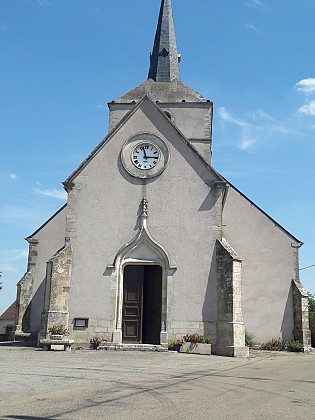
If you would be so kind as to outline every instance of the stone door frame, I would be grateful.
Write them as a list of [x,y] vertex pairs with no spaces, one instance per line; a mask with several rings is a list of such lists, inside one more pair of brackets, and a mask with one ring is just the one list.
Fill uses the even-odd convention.
[[116,256],[112,265],[106,267],[113,270],[112,277],[112,312],[114,321],[113,338],[113,343],[122,343],[122,325],[123,303],[123,273],[125,265],[159,265],[162,269],[162,304],[161,323],[160,344],[168,345],[168,334],[167,329],[172,317],[173,283],[173,275],[177,268],[176,264],[171,264],[168,252],[159,244],[153,239],[144,224],[135,238],[128,244],[122,247]]

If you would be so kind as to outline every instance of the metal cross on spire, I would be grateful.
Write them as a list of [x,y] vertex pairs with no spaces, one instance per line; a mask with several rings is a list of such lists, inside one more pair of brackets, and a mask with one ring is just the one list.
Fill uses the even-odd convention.
[[171,0],[162,0],[156,34],[152,53],[150,56],[150,67],[148,77],[148,79],[152,79],[158,82],[172,82],[172,81],[180,78],[179,66],[180,56],[177,50],[176,40],[173,17]]

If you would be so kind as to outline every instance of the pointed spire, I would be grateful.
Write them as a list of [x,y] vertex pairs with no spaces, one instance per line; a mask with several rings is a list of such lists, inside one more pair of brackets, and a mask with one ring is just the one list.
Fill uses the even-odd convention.
[[179,55],[177,50],[172,8],[172,4],[171,0],[162,0],[161,5],[157,29],[152,53],[150,56],[150,68],[148,76],[148,79],[152,79],[158,82],[169,82],[180,78],[179,67]]

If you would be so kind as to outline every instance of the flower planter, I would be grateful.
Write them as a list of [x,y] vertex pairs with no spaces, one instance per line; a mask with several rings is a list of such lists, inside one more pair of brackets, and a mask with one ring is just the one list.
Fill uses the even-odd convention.
[[184,342],[180,349],[181,354],[182,353],[200,354],[203,355],[211,355],[211,344]]
[[63,335],[57,334],[50,334],[50,339],[53,340],[61,340],[63,339]]

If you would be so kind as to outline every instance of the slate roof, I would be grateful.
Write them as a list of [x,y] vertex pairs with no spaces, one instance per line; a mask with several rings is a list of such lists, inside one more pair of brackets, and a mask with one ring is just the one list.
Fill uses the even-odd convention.
[[6,320],[10,321],[15,319],[16,303],[16,301],[14,301],[8,309],[0,316],[0,320]]
[[150,67],[148,77],[148,79],[152,79],[158,82],[169,82],[180,78],[179,67],[179,55],[177,49],[174,25],[171,0],[162,0],[157,28],[154,42],[153,51],[150,57]]
[[113,103],[131,103],[140,101],[144,96],[148,96],[153,102],[173,103],[188,102],[192,103],[199,102],[209,102],[204,97],[180,81],[179,63],[180,59],[177,49],[172,9],[172,4],[171,0],[162,0],[152,54],[150,56],[150,67],[148,76],[148,80],[113,101]]
[[148,96],[151,100],[155,102],[157,101],[165,103],[174,103],[189,102],[193,103],[198,102],[208,102],[208,100],[188,86],[179,80],[175,80],[171,82],[155,82],[151,78],[113,101],[115,103],[129,103],[141,100],[144,96]]

